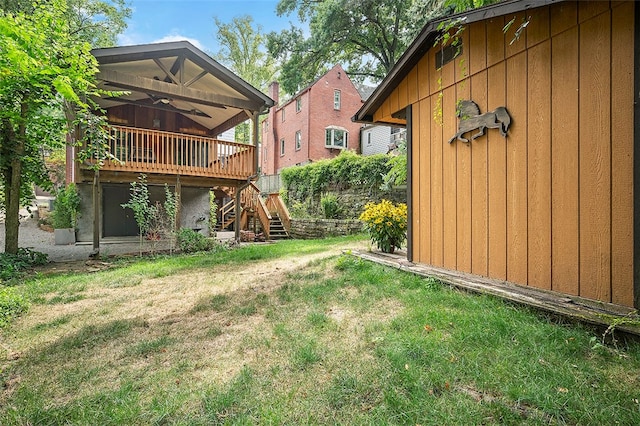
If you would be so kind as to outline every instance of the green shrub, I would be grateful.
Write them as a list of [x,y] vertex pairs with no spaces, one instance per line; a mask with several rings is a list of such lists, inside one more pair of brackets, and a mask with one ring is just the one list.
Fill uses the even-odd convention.
[[185,253],[191,253],[203,251],[211,251],[216,245],[215,241],[207,238],[203,235],[189,228],[182,228],[178,231],[177,238],[177,242],[181,251]]
[[283,169],[281,175],[284,186],[289,192],[296,192],[296,199],[303,199],[327,192],[329,188],[344,189],[354,186],[377,189],[383,184],[383,176],[389,172],[391,166],[388,164],[389,156],[382,154],[367,156],[360,156],[351,151],[344,151],[334,159],[321,160],[304,166],[294,166]]
[[74,183],[71,183],[58,191],[56,196],[52,218],[53,227],[59,229],[76,228],[77,220],[80,210],[80,198]]
[[340,212],[340,207],[338,201],[337,195],[331,193],[327,193],[322,196],[321,201],[321,206],[325,219],[333,219],[337,218]]
[[21,272],[33,266],[46,264],[48,261],[47,255],[43,253],[24,248],[19,248],[17,254],[0,253],[0,282],[11,280],[20,276]]
[[27,301],[23,296],[18,294],[14,289],[6,287],[0,287],[0,329],[8,325],[12,319],[27,311],[29,305]]

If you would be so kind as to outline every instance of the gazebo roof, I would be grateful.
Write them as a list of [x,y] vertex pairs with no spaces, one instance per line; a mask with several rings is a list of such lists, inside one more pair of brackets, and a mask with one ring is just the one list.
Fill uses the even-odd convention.
[[187,41],[95,49],[91,52],[98,59],[100,71],[98,75],[99,87],[106,90],[128,92],[123,96],[97,99],[99,106],[105,108],[126,104],[130,104],[178,113],[184,115],[215,133],[220,133],[248,119],[253,112],[263,113],[275,104],[273,100],[255,88]]

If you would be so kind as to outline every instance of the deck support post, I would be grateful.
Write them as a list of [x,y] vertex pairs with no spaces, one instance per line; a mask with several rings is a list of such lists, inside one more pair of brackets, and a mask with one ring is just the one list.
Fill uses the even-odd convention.
[[235,219],[234,226],[235,238],[236,242],[240,242],[240,237],[241,215],[241,208],[240,204],[241,200],[241,196],[242,186],[236,186],[235,195],[234,193],[235,203]]
[[99,256],[100,248],[100,230],[101,208],[100,172],[98,168],[94,172],[93,191],[92,195],[93,199],[93,249],[91,255],[93,257]]
[[181,188],[180,175],[176,175],[175,193],[176,199],[176,208],[175,231],[177,232],[180,230],[181,224]]

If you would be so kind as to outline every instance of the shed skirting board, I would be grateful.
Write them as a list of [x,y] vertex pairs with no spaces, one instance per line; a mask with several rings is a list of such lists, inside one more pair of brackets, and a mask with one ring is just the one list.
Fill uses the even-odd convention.
[[511,283],[462,272],[413,263],[406,260],[405,254],[401,252],[393,254],[377,252],[361,252],[353,250],[351,254],[360,258],[427,278],[434,278],[448,285],[471,292],[495,296],[512,302],[531,307],[576,321],[596,326],[605,329],[617,320],[624,319],[633,320],[636,324],[621,323],[615,327],[615,331],[623,332],[640,338],[640,315],[634,309],[620,305],[613,304],[531,287],[522,286]]

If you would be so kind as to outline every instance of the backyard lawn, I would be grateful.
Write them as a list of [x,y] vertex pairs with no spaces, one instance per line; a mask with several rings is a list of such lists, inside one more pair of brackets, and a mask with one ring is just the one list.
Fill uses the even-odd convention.
[[486,296],[470,295],[437,282],[368,262],[341,252],[349,248],[367,249],[367,241],[363,236],[312,241],[283,241],[276,244],[244,246],[231,251],[119,262],[104,271],[88,273],[39,273],[13,288],[29,300],[31,308],[0,331],[0,425],[84,424],[89,425],[163,424],[180,425],[240,424],[404,424],[408,425],[479,424],[640,424],[640,344],[619,342],[617,346],[603,345],[597,332]]

